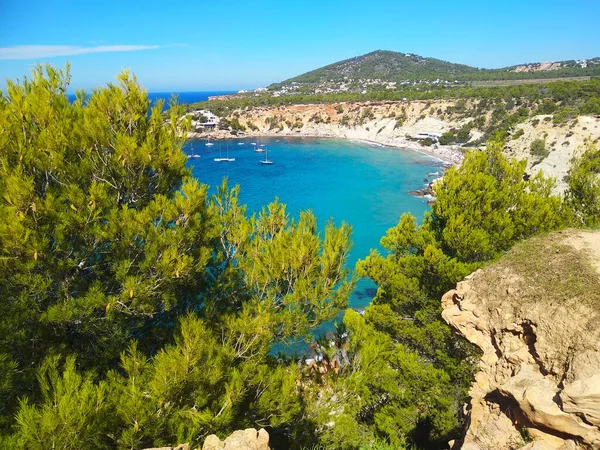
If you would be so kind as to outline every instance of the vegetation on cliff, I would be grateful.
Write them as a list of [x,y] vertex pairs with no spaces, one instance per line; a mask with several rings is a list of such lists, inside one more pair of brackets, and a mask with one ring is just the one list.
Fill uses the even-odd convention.
[[[350,226],[327,224],[320,233],[313,213],[303,212],[297,220],[291,220],[284,205],[275,201],[250,218],[238,199],[239,188],[223,183],[214,197],[189,173],[181,147],[188,123],[179,119],[182,110],[173,103],[168,124],[163,121],[160,103],[151,108],[146,94],[126,71],[115,84],[96,90],[86,102],[82,92],[74,103],[67,102],[68,71],[38,67],[20,83],[9,82],[7,95],[0,98],[0,306],[0,446],[8,448],[139,448],[184,442],[199,443],[210,433],[224,435],[244,426],[268,427],[273,443],[292,448],[321,443],[329,448],[355,449],[375,442],[396,449],[412,445],[434,449],[460,433],[462,405],[473,373],[473,350],[440,320],[439,297],[470,271],[495,258],[521,239],[592,215],[551,194],[552,182],[538,174],[524,181],[524,163],[505,160],[499,143],[489,143],[487,152],[468,153],[462,167],[450,169],[436,190],[438,199],[420,227],[414,217],[406,216],[381,241],[388,255],[370,254],[356,270],[378,283],[377,295],[363,317],[349,310],[332,335],[313,348],[319,357],[309,366],[290,355],[273,355],[274,344],[309,338],[318,325],[335,317],[346,305],[354,278],[345,267],[350,244]],[[589,196],[587,178],[597,167],[584,164],[572,173],[570,197]]]

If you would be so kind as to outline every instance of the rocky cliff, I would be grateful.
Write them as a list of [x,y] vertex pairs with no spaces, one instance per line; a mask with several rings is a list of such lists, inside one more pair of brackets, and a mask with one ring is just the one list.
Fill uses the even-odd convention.
[[530,240],[517,246],[497,263],[473,274],[443,297],[443,318],[459,332],[483,351],[475,381],[470,391],[471,401],[466,407],[470,422],[462,448],[470,450],[505,449],[549,450],[556,449],[600,449],[600,232],[569,230]]

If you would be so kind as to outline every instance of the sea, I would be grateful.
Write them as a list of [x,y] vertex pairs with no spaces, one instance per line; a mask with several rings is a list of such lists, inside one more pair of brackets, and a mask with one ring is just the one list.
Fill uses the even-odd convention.
[[[163,110],[168,109],[169,100],[172,96],[176,96],[179,104],[188,104],[206,101],[210,96],[214,96],[230,94],[237,92],[238,91],[197,91],[195,92],[149,92],[148,96],[151,102],[151,105],[160,99],[164,100],[163,105]],[[76,99],[76,94],[68,94],[68,98],[71,103]]]
[[[411,213],[421,221],[429,207],[426,199],[407,194],[412,190],[422,188],[439,175],[443,169],[442,161],[412,150],[377,146],[366,143],[343,140],[301,137],[288,138],[252,138],[217,141],[208,146],[206,140],[191,140],[184,145],[185,153],[201,156],[187,159],[193,174],[200,181],[210,186],[209,193],[213,194],[226,176],[230,187],[240,185],[240,202],[246,204],[248,213],[257,212],[276,198],[287,205],[287,210],[291,217],[298,217],[301,210],[313,210],[321,230],[330,218],[337,226],[344,222],[351,224],[353,245],[348,262],[348,268],[353,269],[358,260],[367,256],[373,248],[385,254],[379,242],[387,230],[397,224],[402,213]],[[349,306],[360,310],[368,305],[376,292],[376,286],[369,280],[361,280],[349,300]],[[267,153],[256,153],[253,143],[266,146],[272,165],[259,164]],[[235,157],[235,162],[214,162],[214,157]]]

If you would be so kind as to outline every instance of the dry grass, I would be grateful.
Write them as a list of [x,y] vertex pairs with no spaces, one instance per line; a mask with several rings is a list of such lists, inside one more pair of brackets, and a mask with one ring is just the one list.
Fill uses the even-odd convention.
[[600,306],[600,276],[593,266],[591,258],[586,252],[578,250],[567,243],[568,239],[574,235],[577,231],[567,230],[533,238],[514,247],[496,266],[497,270],[493,270],[497,275],[509,272],[516,273],[520,279],[519,284],[522,290],[520,296],[524,302],[533,301],[538,302],[546,300],[552,304],[578,302],[595,307]]

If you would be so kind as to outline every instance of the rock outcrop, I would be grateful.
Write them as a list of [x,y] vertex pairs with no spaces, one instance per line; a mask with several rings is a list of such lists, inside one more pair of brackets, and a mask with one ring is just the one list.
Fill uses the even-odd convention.
[[[243,430],[238,430],[233,433],[222,442],[216,435],[209,435],[205,440],[201,450],[269,450],[269,435],[265,429],[257,430],[251,428]],[[175,447],[165,447],[149,449],[144,450],[191,450],[190,445],[186,443]]]
[[236,431],[222,442],[216,435],[211,435],[207,437],[201,450],[269,450],[269,434],[263,429],[261,429],[257,432],[254,428]]
[[471,401],[466,407],[470,422],[462,447],[469,450],[506,449],[549,450],[599,449],[600,443],[600,232],[571,231],[555,233],[520,244],[497,263],[474,273],[443,297],[443,318],[459,332],[483,351],[474,383],[470,389]]

